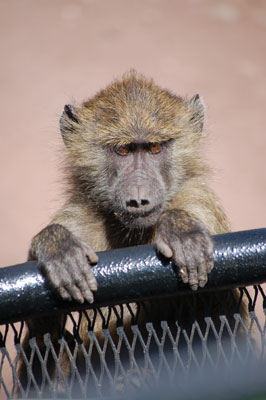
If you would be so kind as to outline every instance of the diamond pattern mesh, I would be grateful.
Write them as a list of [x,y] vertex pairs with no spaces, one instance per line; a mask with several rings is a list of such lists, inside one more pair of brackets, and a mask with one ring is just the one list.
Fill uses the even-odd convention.
[[11,323],[0,327],[0,399],[23,398],[83,398],[114,397],[135,394],[141,389],[154,390],[163,382],[167,385],[181,389],[190,378],[205,371],[222,371],[228,375],[235,363],[246,365],[254,361],[263,360],[266,346],[266,321],[265,317],[266,305],[266,297],[262,286],[254,286],[233,291],[218,291],[214,293],[195,294],[135,303],[118,305],[113,307],[76,312],[63,316],[51,316],[43,317],[39,320]]

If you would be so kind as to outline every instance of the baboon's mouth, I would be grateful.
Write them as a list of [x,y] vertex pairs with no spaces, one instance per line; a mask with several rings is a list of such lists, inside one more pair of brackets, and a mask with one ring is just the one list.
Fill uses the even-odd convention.
[[130,212],[129,214],[133,216],[131,217],[138,218],[143,218],[147,217],[156,212],[159,208],[160,207],[156,206],[151,209],[147,211],[137,212],[132,212],[134,213]]
[[118,217],[132,220],[140,218],[144,218],[149,216],[153,214],[159,210],[160,208],[159,204],[158,206],[154,206],[152,209],[145,211],[138,211],[140,210],[132,211],[127,211],[123,210],[123,211],[114,212],[114,215]]

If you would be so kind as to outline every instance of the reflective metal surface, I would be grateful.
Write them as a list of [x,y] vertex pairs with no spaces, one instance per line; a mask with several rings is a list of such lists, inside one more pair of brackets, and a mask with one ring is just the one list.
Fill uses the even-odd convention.
[[[139,246],[98,253],[100,262],[93,268],[98,282],[98,289],[93,307],[136,301],[142,299],[160,296],[187,293],[191,291],[188,285],[183,284],[178,277],[178,268],[166,259],[158,255],[154,246]],[[262,283],[266,281],[266,229],[259,229],[214,236],[215,249],[214,254],[215,265],[205,288],[198,290],[202,292],[217,289],[230,288]],[[26,263],[0,269],[0,323],[16,321],[30,316],[40,316],[41,314],[90,308],[88,304],[78,307],[76,303],[63,302],[45,282],[35,262]]]

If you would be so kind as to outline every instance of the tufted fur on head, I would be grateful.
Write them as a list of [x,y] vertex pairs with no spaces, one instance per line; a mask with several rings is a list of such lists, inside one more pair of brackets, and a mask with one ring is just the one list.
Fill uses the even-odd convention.
[[[203,174],[206,170],[200,158],[199,151],[199,146],[203,137],[203,129],[205,113],[205,107],[198,93],[191,98],[183,98],[157,86],[153,81],[133,70],[123,76],[121,80],[116,80],[92,98],[80,104],[66,105],[60,120],[60,127],[66,150],[66,163],[69,167],[72,182],[82,188],[82,192],[93,194],[96,185],[101,187],[105,184],[108,161],[106,157],[106,148],[126,144],[140,140],[148,142],[162,142],[174,140],[172,156],[169,162],[176,174],[176,181],[179,185],[182,180]],[[177,185],[172,188],[176,193]]]

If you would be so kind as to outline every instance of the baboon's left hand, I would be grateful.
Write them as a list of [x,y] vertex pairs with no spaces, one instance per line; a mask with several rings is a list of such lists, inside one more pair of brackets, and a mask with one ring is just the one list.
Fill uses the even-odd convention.
[[167,225],[167,220],[162,220],[160,224],[159,224],[157,237],[155,243],[159,252],[167,258],[171,258],[174,263],[179,267],[179,275],[184,283],[189,283],[192,290],[196,290],[200,287],[203,287],[207,283],[208,275],[211,271],[214,265],[213,254],[213,242],[207,230],[200,226],[193,226],[193,229],[183,232],[178,230],[177,224],[172,221]]

